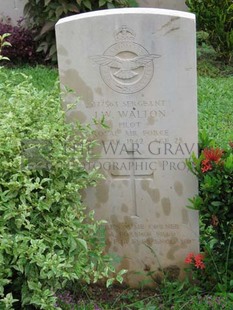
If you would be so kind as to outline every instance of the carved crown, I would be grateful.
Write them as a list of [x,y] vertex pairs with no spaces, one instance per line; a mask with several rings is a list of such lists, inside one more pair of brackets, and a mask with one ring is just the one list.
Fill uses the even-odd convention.
[[115,34],[115,40],[118,41],[133,41],[136,35],[135,35],[134,31],[125,25],[123,25]]

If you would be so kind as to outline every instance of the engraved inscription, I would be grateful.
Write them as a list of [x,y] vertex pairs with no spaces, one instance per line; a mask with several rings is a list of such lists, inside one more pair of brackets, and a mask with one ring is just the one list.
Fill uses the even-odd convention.
[[139,245],[143,244],[151,246],[152,245],[170,245],[185,246],[192,243],[196,241],[196,239],[188,237],[184,235],[180,234],[180,225],[171,223],[172,224],[149,224],[148,226],[144,224],[133,224],[133,226],[130,226],[126,223],[121,223],[119,224],[113,223],[107,225],[108,234],[111,236],[113,244],[120,244],[115,237],[116,230],[119,236],[120,235],[123,240],[126,235],[131,239],[131,243],[134,245]]

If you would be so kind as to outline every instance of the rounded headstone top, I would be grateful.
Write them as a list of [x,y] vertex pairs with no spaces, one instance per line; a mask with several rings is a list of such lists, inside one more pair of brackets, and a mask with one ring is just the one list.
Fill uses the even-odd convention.
[[175,17],[191,19],[195,20],[195,14],[180,11],[163,9],[151,8],[122,8],[124,9],[118,8],[120,9],[113,9],[97,11],[78,14],[60,19],[57,23],[57,25],[63,23],[71,22],[71,21],[83,19],[96,17],[100,17],[114,15],[137,14],[141,14],[141,15],[145,14],[152,15],[150,14],[158,15],[162,15]]

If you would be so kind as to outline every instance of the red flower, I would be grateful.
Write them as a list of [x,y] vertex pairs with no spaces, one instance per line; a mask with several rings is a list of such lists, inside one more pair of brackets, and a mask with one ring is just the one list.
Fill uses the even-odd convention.
[[204,256],[201,254],[194,255],[193,253],[189,253],[185,259],[185,263],[189,264],[193,264],[197,269],[204,269],[205,267],[204,261],[203,263]]
[[195,256],[195,267],[199,269],[204,269],[205,267],[205,265],[203,261],[204,257],[202,254],[199,254]]
[[213,149],[215,148],[205,148],[202,153],[204,156],[204,158],[201,163],[201,171],[204,173],[212,169],[212,167],[211,162],[215,162],[216,164],[220,161],[224,151],[219,148]]
[[208,159],[206,159],[202,161],[202,164],[201,171],[204,173],[207,171],[212,169],[212,167]]
[[213,149],[215,148],[206,148],[203,150],[203,154],[206,160],[212,161],[216,163],[218,163],[220,160],[223,154],[223,150],[222,150],[219,148]]
[[193,263],[195,257],[193,253],[189,253],[185,259],[185,263],[189,264]]

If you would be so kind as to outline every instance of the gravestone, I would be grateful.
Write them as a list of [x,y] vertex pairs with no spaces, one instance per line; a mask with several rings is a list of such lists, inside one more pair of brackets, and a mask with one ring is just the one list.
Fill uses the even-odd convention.
[[188,11],[188,8],[185,3],[185,0],[146,0],[137,0],[139,7],[154,8],[159,8],[175,10]]
[[0,20],[2,17],[4,22],[5,20],[5,18],[10,17],[11,21],[10,19],[11,24],[16,25],[17,25],[18,20],[20,20],[24,15],[23,11],[24,9],[25,4],[29,1],[25,0],[11,0],[3,1],[5,0],[0,0]]
[[64,97],[64,107],[79,97],[79,104],[66,115],[69,121],[91,122],[93,118],[101,119],[103,115],[109,130],[98,128],[95,134],[100,142],[99,159],[89,162],[90,167],[99,167],[105,178],[94,188],[88,189],[84,196],[86,204],[95,211],[96,218],[106,220],[106,251],[122,258],[116,268],[129,270],[125,279],[130,286],[137,286],[141,280],[151,279],[149,272],[156,282],[164,270],[174,277],[182,277],[185,257],[190,252],[199,252],[198,213],[186,208],[189,198],[197,194],[197,180],[188,170],[185,162],[192,152],[197,153],[196,65],[195,44],[195,19],[193,14],[175,11],[155,9],[116,9],[82,14],[62,19],[56,25],[59,72],[62,88],[68,87],[74,90],[75,94],[67,93]]

